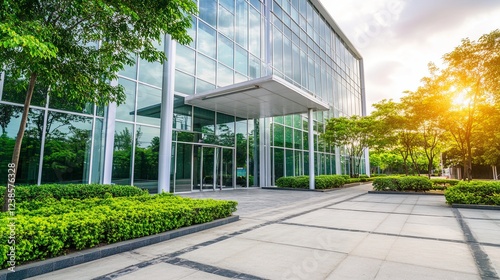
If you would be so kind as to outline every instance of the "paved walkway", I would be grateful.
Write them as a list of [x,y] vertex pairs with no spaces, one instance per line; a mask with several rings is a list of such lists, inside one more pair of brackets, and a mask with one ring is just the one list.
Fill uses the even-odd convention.
[[191,197],[210,197],[218,199],[233,199],[239,201],[240,221],[230,224],[117,255],[39,276],[31,279],[148,279],[322,279],[499,279],[500,269],[500,210],[453,209],[446,205],[443,196],[372,194],[366,193],[372,186],[363,185],[326,193],[264,190],[258,189],[186,194]]

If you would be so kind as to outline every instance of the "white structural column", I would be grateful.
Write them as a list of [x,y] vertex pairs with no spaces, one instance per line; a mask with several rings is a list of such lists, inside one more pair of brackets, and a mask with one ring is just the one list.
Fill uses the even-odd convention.
[[[366,102],[366,94],[364,76],[364,63],[363,59],[360,59],[359,65],[360,69],[361,89],[362,112],[362,116],[366,116],[367,115]],[[365,165],[366,175],[370,176],[370,169],[369,154],[369,150],[365,149],[364,153],[365,159]]]
[[[105,121],[105,139],[103,172],[102,183],[105,184],[111,184],[112,174],[113,161],[114,141],[115,128],[116,110],[117,106],[115,102],[108,105]],[[118,81],[113,81],[112,85],[116,86]]]
[[309,155],[309,188],[311,189],[315,189],[315,164],[314,159],[315,161],[314,150],[314,128],[313,113],[313,109],[309,109],[308,112],[308,117],[309,121],[308,126],[308,133]]
[[371,176],[370,164],[369,159],[369,150],[367,149],[366,148],[364,152],[365,160],[365,166],[366,174],[367,176]]
[[339,147],[335,147],[335,163],[336,173],[337,175],[341,175],[342,174],[341,157],[340,153],[340,149]]
[[169,35],[165,35],[164,45],[164,49],[168,59],[163,65],[162,95],[161,104],[161,108],[160,139],[158,185],[158,193],[166,192],[170,192],[170,177],[171,169],[172,147],[172,142],[174,99],[175,63],[176,43]]
[[270,118],[261,118],[259,124],[259,134],[260,138],[259,144],[260,148],[259,155],[259,159],[260,163],[259,164],[260,168],[259,181],[260,187],[266,187],[271,186],[271,169],[273,168],[271,165],[271,151],[270,144],[271,146],[270,139],[271,139],[270,134]]

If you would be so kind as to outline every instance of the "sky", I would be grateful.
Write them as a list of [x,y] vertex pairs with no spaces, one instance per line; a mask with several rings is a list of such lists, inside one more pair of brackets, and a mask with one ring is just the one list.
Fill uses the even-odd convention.
[[415,91],[418,87],[422,78],[428,75],[427,65],[430,61],[441,67],[443,55],[451,51],[460,44],[463,38],[469,38],[475,41],[482,35],[500,28],[500,0],[348,0],[321,0],[321,2],[339,26],[363,57],[365,72],[365,83],[368,114],[373,111],[371,105],[385,99],[392,99],[397,102],[402,97],[405,90]]

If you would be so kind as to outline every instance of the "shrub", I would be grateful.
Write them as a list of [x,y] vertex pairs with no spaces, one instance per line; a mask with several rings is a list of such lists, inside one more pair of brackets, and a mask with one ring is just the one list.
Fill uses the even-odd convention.
[[[123,197],[147,195],[148,192],[139,188],[134,186],[114,185],[92,184],[88,185],[82,184],[46,184],[44,185],[38,185],[16,186],[15,190],[16,202],[39,201],[44,201],[48,199],[56,199],[54,200],[68,199],[104,198],[109,196],[116,197]],[[5,191],[5,187],[0,187],[0,192],[3,196]]]
[[[22,263],[34,260],[39,260],[64,254],[68,250],[89,248],[102,243],[109,243],[141,237],[195,224],[208,222],[213,220],[230,216],[236,209],[237,202],[206,199],[195,199],[178,197],[170,194],[161,194],[152,196],[139,196],[102,199],[94,198],[79,200],[60,200],[50,199],[31,210],[22,207],[34,202],[24,202],[18,205],[16,210],[16,260]],[[6,262],[7,244],[9,231],[7,215],[3,214],[0,219],[0,265],[3,269],[8,266]]]
[[373,182],[373,186],[374,190],[379,191],[398,191],[399,189],[399,181],[398,177],[394,177],[384,176],[383,177],[379,177],[375,178]]
[[[338,175],[319,175],[315,177],[315,189],[324,189],[337,188],[343,186],[347,182],[344,176]],[[298,176],[294,177],[282,177],[276,180],[276,186],[282,188],[292,188],[309,189],[309,176]]]
[[496,205],[500,205],[500,182],[477,181],[467,182],[461,181],[457,185],[450,187],[445,190],[445,197],[448,204],[458,203],[459,204],[473,204]]
[[452,186],[457,185],[460,181],[461,180],[447,179],[431,179],[433,186],[432,188],[436,190],[444,190],[449,187]]
[[373,183],[374,190],[381,191],[414,191],[419,192],[423,191],[424,192],[432,189],[432,183],[428,178],[419,176],[408,176],[404,177],[379,177],[374,180]]

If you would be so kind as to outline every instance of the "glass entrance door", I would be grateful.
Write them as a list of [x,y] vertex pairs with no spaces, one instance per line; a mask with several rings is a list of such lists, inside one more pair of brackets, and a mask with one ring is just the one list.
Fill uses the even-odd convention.
[[217,180],[216,184],[218,189],[229,188],[234,188],[234,184],[233,175],[234,171],[233,165],[234,167],[233,161],[234,153],[234,149],[218,148],[217,151],[217,156],[220,160],[217,162],[216,171],[217,176]]
[[218,148],[198,145],[193,145],[193,190],[214,190],[214,176],[217,157],[216,156]]

